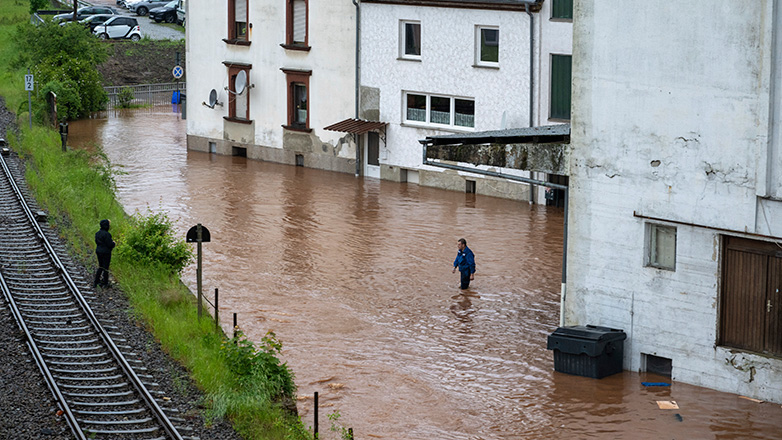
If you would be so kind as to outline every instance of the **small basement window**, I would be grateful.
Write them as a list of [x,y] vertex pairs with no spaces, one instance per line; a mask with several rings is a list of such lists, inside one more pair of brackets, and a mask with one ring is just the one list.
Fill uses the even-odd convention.
[[668,270],[675,271],[676,261],[676,241],[677,231],[676,227],[657,224],[647,223],[646,234],[646,247],[645,266]]
[[247,149],[243,147],[232,146],[232,154],[233,156],[242,157],[247,157]]

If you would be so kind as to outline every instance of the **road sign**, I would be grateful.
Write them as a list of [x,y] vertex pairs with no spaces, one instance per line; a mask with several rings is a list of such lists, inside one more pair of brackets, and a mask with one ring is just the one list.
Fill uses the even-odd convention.
[[25,91],[33,91],[34,89],[34,75],[30,74],[26,74],[24,77],[25,87]]
[[176,79],[181,79],[184,74],[184,70],[180,65],[179,67],[178,65],[174,67],[172,71],[173,77]]

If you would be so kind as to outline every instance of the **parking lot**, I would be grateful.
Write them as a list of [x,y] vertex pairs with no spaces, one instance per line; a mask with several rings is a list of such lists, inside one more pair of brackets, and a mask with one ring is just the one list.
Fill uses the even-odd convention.
[[95,5],[108,6],[114,8],[118,13],[136,18],[139,24],[142,36],[152,39],[161,40],[165,39],[176,40],[185,38],[185,30],[182,26],[173,24],[157,23],[146,16],[137,16],[125,8],[117,5],[115,0],[91,0],[90,4]]

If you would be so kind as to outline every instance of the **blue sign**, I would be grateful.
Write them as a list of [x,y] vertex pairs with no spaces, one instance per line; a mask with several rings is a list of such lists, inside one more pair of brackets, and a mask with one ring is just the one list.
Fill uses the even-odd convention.
[[181,79],[184,74],[184,69],[180,66],[175,66],[173,69],[172,73],[174,78],[177,79]]

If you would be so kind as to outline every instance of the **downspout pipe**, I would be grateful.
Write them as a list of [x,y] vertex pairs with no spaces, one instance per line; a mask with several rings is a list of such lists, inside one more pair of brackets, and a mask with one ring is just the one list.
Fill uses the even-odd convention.
[[[534,91],[535,85],[534,54],[535,50],[534,33],[534,15],[529,10],[529,3],[524,3],[524,9],[530,20],[529,51],[529,99],[529,127],[534,127]],[[529,201],[530,205],[535,203],[535,186],[530,184]],[[530,177],[533,178],[533,172],[530,170]]]
[[[355,118],[360,119],[359,115],[360,101],[360,22],[360,2],[357,0],[351,0],[356,9],[356,25],[355,48]],[[362,147],[360,144],[361,136],[357,134],[354,134],[354,141],[356,144],[356,162],[355,177],[359,177],[361,174],[361,167],[362,163],[361,153]]]

